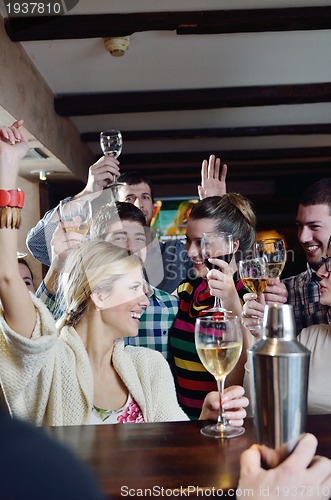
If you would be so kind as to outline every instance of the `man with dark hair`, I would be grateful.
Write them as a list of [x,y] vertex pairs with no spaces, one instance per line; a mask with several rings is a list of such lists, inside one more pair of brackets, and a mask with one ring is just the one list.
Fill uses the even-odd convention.
[[293,305],[298,333],[307,326],[320,323],[331,323],[330,308],[320,304],[320,294],[315,272],[320,266],[322,257],[325,253],[327,243],[331,234],[331,178],[326,178],[318,181],[309,187],[300,197],[296,220],[299,241],[307,257],[307,270],[295,276],[284,279],[281,284],[276,282],[267,288],[265,296],[267,303],[277,302],[286,303]]
[[[160,289],[171,293],[176,290],[179,284],[186,278],[187,274],[192,267],[192,263],[188,257],[185,246],[182,240],[174,239],[160,244],[163,264],[164,277],[158,285]],[[154,213],[154,201],[151,183],[148,177],[141,176],[140,172],[131,171],[121,174],[118,179],[119,181],[125,183],[118,191],[119,200],[133,204],[142,211],[145,216],[147,225],[150,226]]]
[[[118,160],[110,156],[104,156],[89,168],[87,184],[81,192],[74,196],[74,199],[84,197],[95,197],[96,193],[102,193],[99,198],[103,199],[107,198],[107,185],[116,178],[126,184],[118,188],[118,197],[119,201],[132,203],[143,212],[148,226],[150,226],[154,211],[154,200],[150,180],[138,172],[127,172],[120,175]],[[159,289],[172,293],[186,276],[191,267],[191,262],[187,255],[185,245],[180,240],[173,240],[160,245],[163,263],[163,273],[159,272],[160,278],[154,283]],[[27,246],[34,257],[45,265],[49,266],[51,253],[50,242],[54,231],[58,223],[58,217],[54,217],[59,207],[55,207],[44,215],[37,225],[29,231],[26,242]],[[227,167],[224,163],[221,170],[221,160],[213,155],[202,162],[201,177],[201,186],[198,186],[199,198],[216,195],[223,195],[226,191],[226,179]]]

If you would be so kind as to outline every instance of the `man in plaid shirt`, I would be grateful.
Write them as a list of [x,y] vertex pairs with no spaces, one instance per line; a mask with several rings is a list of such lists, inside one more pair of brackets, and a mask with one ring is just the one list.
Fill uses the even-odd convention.
[[265,297],[267,303],[287,303],[293,305],[298,333],[309,325],[321,323],[331,323],[331,312],[329,307],[320,304],[320,293],[315,271],[319,268],[322,256],[326,255],[326,248],[331,232],[331,177],[319,181],[310,186],[301,196],[299,203],[296,221],[299,241],[306,254],[307,260],[307,270],[295,276],[283,280],[281,284],[275,280],[267,287]]

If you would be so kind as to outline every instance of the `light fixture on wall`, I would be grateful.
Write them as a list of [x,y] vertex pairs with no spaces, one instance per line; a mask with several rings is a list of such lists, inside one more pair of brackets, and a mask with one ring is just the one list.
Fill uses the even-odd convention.
[[52,173],[50,171],[40,170],[34,170],[30,172],[32,173],[30,174],[38,175],[39,179],[39,180],[44,182],[47,181],[48,176]]
[[111,55],[115,57],[119,57],[123,56],[128,49],[130,44],[130,37],[128,36],[124,36],[122,37],[114,37],[104,38],[104,44],[105,48]]

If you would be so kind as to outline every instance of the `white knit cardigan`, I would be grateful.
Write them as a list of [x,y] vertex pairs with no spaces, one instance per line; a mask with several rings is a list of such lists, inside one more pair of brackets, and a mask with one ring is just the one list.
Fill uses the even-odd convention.
[[[74,425],[88,424],[93,403],[93,376],[87,352],[81,339],[73,327],[64,327],[58,332],[53,318],[43,303],[32,295],[37,313],[37,319],[31,340],[16,333],[7,325],[1,310],[0,315],[0,380],[2,389],[10,411],[13,415],[39,426]],[[167,363],[160,353],[146,348],[125,345],[121,339],[115,342],[112,360],[114,367],[142,411],[145,422],[189,420],[178,404],[172,375]]]

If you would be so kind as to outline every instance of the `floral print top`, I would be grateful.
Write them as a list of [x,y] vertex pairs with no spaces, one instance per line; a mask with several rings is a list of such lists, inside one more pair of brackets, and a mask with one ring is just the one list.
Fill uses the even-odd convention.
[[133,398],[129,394],[128,398],[124,406],[117,410],[106,410],[98,408],[95,406],[92,407],[92,412],[90,418],[89,424],[93,425],[102,424],[132,423],[140,423],[144,422],[143,415],[140,408]]

